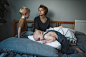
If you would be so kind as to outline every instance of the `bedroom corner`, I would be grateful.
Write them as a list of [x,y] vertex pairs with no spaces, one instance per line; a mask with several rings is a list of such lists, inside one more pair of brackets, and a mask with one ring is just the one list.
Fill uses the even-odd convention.
[[3,36],[2,36],[4,31],[2,31],[2,27],[7,23],[6,19],[8,18],[5,18],[6,13],[8,13],[8,11],[6,7],[10,5],[9,4],[7,0],[0,0],[0,31],[1,29],[0,34],[0,38],[1,36],[0,41],[3,40]]

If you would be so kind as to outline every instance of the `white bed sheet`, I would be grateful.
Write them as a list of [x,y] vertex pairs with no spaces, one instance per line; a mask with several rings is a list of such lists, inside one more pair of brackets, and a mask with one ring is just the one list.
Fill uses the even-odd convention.
[[[46,45],[48,45],[58,49],[59,50],[61,50],[61,45],[57,40],[55,41],[50,43],[46,43]],[[30,34],[30,36],[28,36],[29,39],[33,41],[35,41],[32,34],[31,36]],[[37,42],[38,42],[42,44],[44,44],[42,42],[44,41],[36,41]]]

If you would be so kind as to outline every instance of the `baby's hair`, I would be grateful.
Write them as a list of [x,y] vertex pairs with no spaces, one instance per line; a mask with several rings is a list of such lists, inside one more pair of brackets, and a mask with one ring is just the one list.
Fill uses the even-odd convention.
[[26,7],[24,7],[24,6],[20,8],[19,12],[22,16],[24,13],[30,12],[30,9]]
[[33,34],[34,39],[36,39],[39,34],[39,31],[41,30],[36,30]]
[[43,9],[45,12],[45,16],[48,12],[48,8],[45,6],[41,4],[38,9],[40,8],[44,8]]
[[35,36],[40,33],[37,33],[41,30],[36,30],[33,34]]

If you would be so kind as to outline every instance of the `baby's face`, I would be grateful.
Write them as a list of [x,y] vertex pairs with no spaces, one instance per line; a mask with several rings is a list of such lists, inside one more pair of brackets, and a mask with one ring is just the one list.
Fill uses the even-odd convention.
[[44,40],[43,35],[41,33],[40,35],[36,35],[38,36],[34,39],[37,41],[41,41]]

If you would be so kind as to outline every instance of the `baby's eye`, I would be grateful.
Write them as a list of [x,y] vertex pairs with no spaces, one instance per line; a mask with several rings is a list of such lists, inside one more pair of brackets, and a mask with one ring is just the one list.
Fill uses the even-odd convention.
[[40,38],[37,39],[40,40]]

